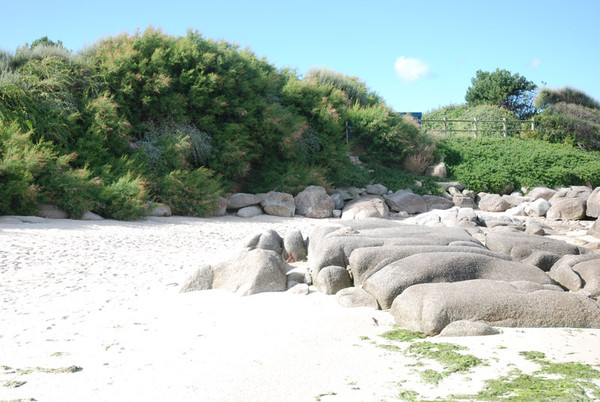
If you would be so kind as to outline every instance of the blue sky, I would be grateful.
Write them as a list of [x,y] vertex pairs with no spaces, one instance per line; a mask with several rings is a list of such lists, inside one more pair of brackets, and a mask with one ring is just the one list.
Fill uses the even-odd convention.
[[345,74],[358,77],[397,111],[425,112],[445,105],[462,103],[471,79],[477,70],[493,71],[498,68],[521,74],[541,87],[544,81],[550,87],[573,86],[600,100],[600,1],[594,0],[447,1],[325,1],[306,0],[297,2],[255,0],[251,1],[226,0],[222,1],[147,0],[141,1],[30,0],[26,1],[0,0],[0,48],[11,51],[42,36],[62,41],[67,48],[76,51],[102,38],[153,26],[171,35],[184,35],[188,29],[197,30],[207,38],[222,39],[247,47],[278,67],[292,67],[302,76],[313,66],[324,66]]

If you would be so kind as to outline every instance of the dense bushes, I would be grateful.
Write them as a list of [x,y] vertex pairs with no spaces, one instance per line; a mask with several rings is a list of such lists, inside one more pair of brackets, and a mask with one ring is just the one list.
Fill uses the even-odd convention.
[[528,139],[503,138],[469,139],[452,138],[440,141],[438,145],[438,152],[444,155],[451,177],[466,184],[468,188],[477,191],[484,191],[503,193],[510,184],[517,190],[522,186],[530,187],[538,185],[555,186],[563,186],[580,184],[596,186],[600,185],[600,154],[596,152],[589,152],[559,144],[553,144],[543,141]]

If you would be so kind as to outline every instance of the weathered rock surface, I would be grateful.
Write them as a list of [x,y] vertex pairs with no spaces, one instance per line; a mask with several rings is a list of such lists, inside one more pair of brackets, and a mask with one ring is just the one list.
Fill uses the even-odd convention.
[[408,329],[430,335],[437,335],[450,323],[461,320],[482,321],[494,326],[507,327],[559,327],[600,328],[600,305],[591,299],[580,294],[545,289],[543,285],[527,282],[510,282],[480,279],[469,281],[450,283],[431,283],[412,286],[395,299],[391,311],[397,324]]
[[597,218],[600,216],[600,187],[596,187],[593,191],[588,198],[586,202],[586,212],[587,216]]
[[238,209],[250,206],[259,204],[261,202],[261,198],[258,195],[245,193],[236,193],[231,195],[228,200],[227,209]]
[[439,336],[450,337],[475,336],[480,336],[495,335],[501,332],[490,325],[484,322],[479,321],[459,320],[460,321],[455,321],[449,324],[440,332]]
[[388,191],[387,187],[383,186],[384,185],[377,183],[379,184],[373,184],[367,185],[365,189],[366,189],[367,194],[381,196],[387,195]]
[[270,250],[256,249],[249,251],[244,251],[235,259],[223,262],[214,266],[203,266],[182,286],[182,292],[211,289],[224,289],[235,293],[241,296],[245,296],[263,292],[284,291],[287,285],[286,278],[285,265],[282,259],[278,254]]
[[246,250],[252,250],[256,249],[271,250],[275,252],[279,255],[281,255],[283,251],[283,240],[277,232],[273,230],[268,230],[261,233],[256,234],[251,236],[244,241],[242,245]]
[[294,199],[296,208],[295,213],[299,215],[303,215],[309,218],[315,218],[319,219],[331,217],[333,209],[335,208],[335,201],[329,196],[324,188],[319,186],[309,186],[298,194]]
[[376,309],[380,309],[375,298],[361,288],[357,287],[348,287],[343,289],[342,289],[336,293],[336,299],[339,304],[344,307],[354,308],[357,307],[366,307]]
[[497,194],[486,194],[480,199],[478,207],[483,211],[490,212],[504,212],[512,206],[503,198]]
[[546,215],[549,220],[578,220],[582,218],[586,215],[586,200],[582,198],[563,198],[553,202]]
[[283,241],[283,245],[285,252],[285,258],[291,261],[305,261],[307,258],[307,250],[305,241],[302,234],[299,230],[293,230],[285,234]]
[[535,251],[521,261],[525,263],[533,265],[541,269],[546,272],[550,271],[551,267],[563,256],[547,251]]
[[427,168],[424,175],[429,176],[436,177],[445,179],[447,176],[447,170],[446,165],[443,161],[438,163],[427,167]]
[[343,209],[341,219],[344,220],[358,220],[372,218],[381,218],[386,219],[389,214],[389,209],[383,198],[376,196],[364,196],[346,204]]
[[527,281],[542,284],[552,284],[553,282],[548,275],[538,268],[518,262],[505,260],[474,253],[448,252],[433,252],[429,253],[416,254],[392,263],[374,273],[364,281],[363,288],[376,298],[382,309],[390,308],[395,298],[411,286],[418,284],[434,282],[454,282],[478,279],[485,279],[511,281]]
[[338,193],[335,193],[330,196],[334,202],[334,209],[341,210],[344,208],[345,202],[345,201],[342,195]]
[[532,202],[524,204],[524,211],[528,216],[533,217],[538,217],[545,216],[551,206],[550,203],[543,198],[540,198]]
[[271,191],[272,192],[267,193],[266,198],[260,203],[265,213],[271,215],[275,216],[288,217],[293,217],[295,213],[296,206],[295,205],[293,196],[290,194]]
[[558,191],[545,187],[535,187],[527,193],[527,197],[534,201],[538,199],[543,199],[547,201],[551,199],[556,193]]
[[405,211],[409,214],[417,214],[427,212],[428,208],[426,203],[422,196],[415,194],[409,190],[399,190],[392,194],[385,195],[384,198],[390,209],[395,212]]
[[567,289],[573,291],[577,291],[582,290],[588,293],[592,297],[596,297],[600,296],[600,254],[586,254],[588,255],[569,256],[565,256],[555,263],[549,273],[552,279]]
[[321,269],[318,274],[316,282],[317,289],[322,293],[329,295],[335,294],[342,289],[352,287],[352,280],[348,271],[344,267],[338,266],[328,266]]
[[422,197],[426,204],[428,212],[429,211],[437,209],[444,210],[454,207],[454,203],[449,199],[443,197],[430,195],[424,195]]
[[91,220],[89,221],[96,220],[103,220],[104,218],[90,211],[85,211],[79,219],[82,220]]
[[49,219],[66,219],[69,217],[67,213],[59,208],[53,205],[47,204],[42,204],[38,206],[38,216]]
[[454,195],[452,200],[454,205],[457,207],[462,208],[474,208],[477,206],[475,202],[471,197],[462,194],[458,195]]
[[545,237],[520,233],[491,232],[486,235],[486,246],[492,251],[509,255],[517,259],[522,260],[528,257],[533,253],[537,251],[547,251],[561,256],[566,255],[576,255],[589,252],[586,249],[557,240],[552,239]]
[[257,205],[250,205],[252,206],[243,207],[238,210],[236,214],[238,216],[242,218],[251,218],[260,215],[264,214],[263,213],[262,209]]
[[600,224],[598,219],[597,219],[588,231],[588,234],[596,237],[600,238]]

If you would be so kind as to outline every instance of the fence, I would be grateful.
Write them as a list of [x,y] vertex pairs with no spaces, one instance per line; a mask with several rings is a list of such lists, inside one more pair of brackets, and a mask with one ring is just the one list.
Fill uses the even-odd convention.
[[[423,119],[418,121],[424,129],[424,124],[435,123],[443,123],[443,132],[445,136],[449,132],[473,132],[474,138],[477,138],[478,133],[483,132],[495,132],[502,131],[504,137],[506,137],[508,132],[509,131],[526,129],[526,124],[531,124],[531,131],[535,131],[535,119],[527,120],[509,120],[505,119],[499,120],[479,120],[475,118],[472,120],[450,119],[444,118],[440,120],[431,119]],[[448,123],[469,123],[473,123],[473,129],[448,129]],[[502,129],[498,128],[483,128],[479,125],[483,123],[502,123]],[[438,129],[434,127],[433,129]]]

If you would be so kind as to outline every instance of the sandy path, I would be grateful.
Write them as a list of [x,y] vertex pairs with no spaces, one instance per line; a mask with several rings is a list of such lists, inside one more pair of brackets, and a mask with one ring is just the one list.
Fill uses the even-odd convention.
[[[395,400],[402,389],[412,389],[429,398],[455,393],[476,392],[485,380],[506,373],[513,364],[530,372],[536,367],[519,356],[518,351],[539,349],[555,360],[600,364],[600,330],[532,329],[507,329],[500,336],[438,339],[467,345],[471,353],[491,363],[468,375],[451,375],[436,387],[423,382],[416,371],[413,358],[377,347],[388,342],[378,335],[392,328],[393,318],[386,312],[363,309],[343,309],[331,297],[314,292],[307,296],[273,293],[242,298],[220,291],[177,293],[180,286],[199,264],[220,261],[239,251],[238,243],[250,234],[271,228],[283,235],[290,229],[301,229],[306,236],[312,228],[328,221],[264,216],[246,220],[230,216],[210,219],[158,218],[132,223],[111,221],[89,222],[56,219],[42,224],[0,225],[0,400],[34,398],[39,401],[94,400],[143,401],[312,401],[316,400],[361,401]],[[50,373],[36,368],[54,369],[72,366],[83,368],[77,373]]]

